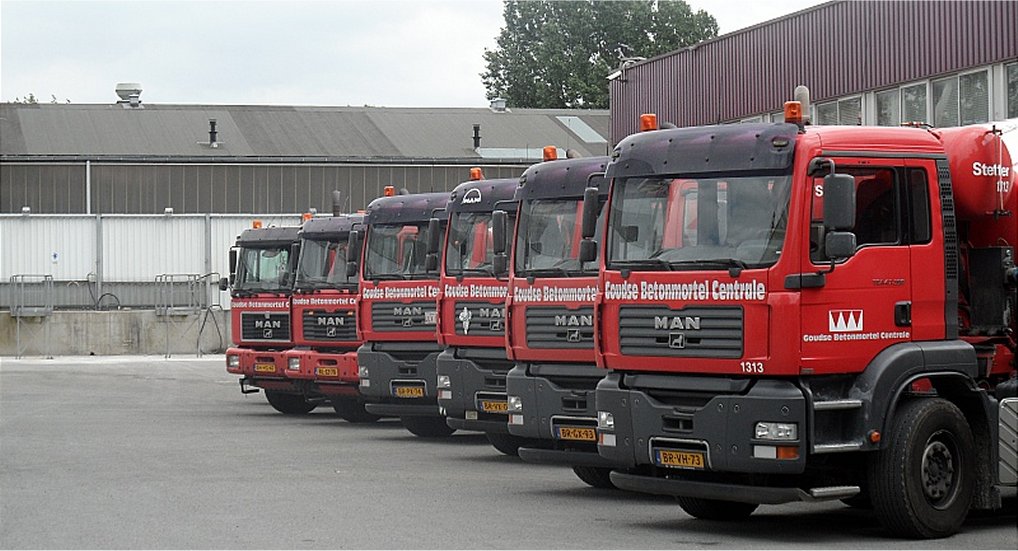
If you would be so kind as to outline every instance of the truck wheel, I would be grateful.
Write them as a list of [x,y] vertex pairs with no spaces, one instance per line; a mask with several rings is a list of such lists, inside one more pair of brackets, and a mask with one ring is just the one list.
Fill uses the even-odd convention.
[[381,417],[370,413],[365,410],[363,402],[354,398],[347,398],[345,399],[338,399],[331,402],[334,410],[341,418],[351,423],[372,423],[378,421]]
[[689,515],[696,518],[706,520],[729,521],[741,520],[747,518],[758,508],[758,504],[736,502],[681,496],[677,496],[676,499],[680,507]]
[[485,433],[485,435],[493,447],[503,454],[510,456],[518,456],[518,449],[525,444],[525,440],[508,434],[496,433]]
[[573,466],[572,468],[577,477],[590,486],[595,488],[610,489],[616,488],[610,479],[611,469],[600,467],[578,466]]
[[304,415],[310,413],[316,406],[316,404],[310,403],[301,395],[283,393],[276,391],[265,390],[265,395],[267,400],[272,407],[281,413],[289,415]]
[[954,404],[941,398],[912,400],[903,404],[884,440],[889,446],[873,454],[868,465],[868,489],[878,518],[887,530],[897,536],[913,538],[934,538],[945,537],[957,532],[968,514],[974,491],[974,446],[972,433],[962,413]]
[[451,428],[446,424],[445,417],[430,417],[408,416],[399,418],[403,425],[408,431],[417,436],[425,438],[437,438],[449,436],[455,432],[455,429]]

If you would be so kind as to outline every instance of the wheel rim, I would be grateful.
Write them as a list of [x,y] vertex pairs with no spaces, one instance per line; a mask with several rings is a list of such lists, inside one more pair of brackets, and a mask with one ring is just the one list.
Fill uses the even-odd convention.
[[941,509],[948,507],[954,499],[957,493],[960,474],[959,462],[960,458],[953,435],[943,430],[931,436],[927,442],[922,456],[921,473],[922,488],[926,499],[934,508]]

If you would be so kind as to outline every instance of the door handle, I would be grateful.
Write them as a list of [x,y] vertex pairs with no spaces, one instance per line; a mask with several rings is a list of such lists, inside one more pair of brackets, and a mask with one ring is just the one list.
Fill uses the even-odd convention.
[[912,325],[911,310],[911,301],[900,301],[895,304],[894,309],[894,318],[896,326],[901,327],[908,327]]

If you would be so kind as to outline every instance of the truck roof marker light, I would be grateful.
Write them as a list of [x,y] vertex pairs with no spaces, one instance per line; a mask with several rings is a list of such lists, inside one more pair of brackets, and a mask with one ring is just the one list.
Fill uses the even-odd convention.
[[652,131],[658,129],[657,115],[653,113],[646,113],[640,115],[640,132]]
[[802,127],[803,123],[803,111],[801,102],[797,101],[788,101],[784,103],[784,121],[787,123],[792,123]]
[[261,220],[253,220],[252,223],[252,228],[255,229],[259,229],[263,227],[263,224]]
[[383,193],[385,197],[391,197],[396,195],[396,191],[395,186],[389,185],[388,185],[383,188]]
[[309,212],[306,212],[302,214],[302,222],[306,222],[311,219],[313,218],[313,213]]
[[557,160],[557,147],[550,145],[543,148],[543,161],[550,161]]
[[472,167],[469,172],[469,179],[473,181],[484,180],[483,170],[479,167]]

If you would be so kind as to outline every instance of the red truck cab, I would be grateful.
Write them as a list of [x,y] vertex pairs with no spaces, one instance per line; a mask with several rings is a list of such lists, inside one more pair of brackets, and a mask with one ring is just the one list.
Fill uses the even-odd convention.
[[712,519],[742,519],[762,504],[840,499],[852,504],[870,503],[887,530],[910,537],[943,537],[956,531],[971,508],[991,509],[1001,506],[1001,492],[1013,491],[1015,442],[997,424],[1018,412],[1015,375],[1016,243],[1015,167],[998,129],[985,126],[964,129],[811,127],[794,122],[656,130],[629,136],[618,145],[606,173],[612,181],[595,320],[600,362],[609,372],[596,389],[599,453],[619,468],[610,478],[619,488],[675,496],[691,516]]
[[608,157],[553,160],[532,166],[524,172],[514,198],[519,206],[509,277],[509,294],[506,305],[508,325],[504,341],[514,365],[505,378],[508,401],[508,430],[511,435],[529,442],[519,450],[519,456],[529,462],[569,465],[582,480],[596,487],[610,487],[608,462],[597,454],[594,388],[605,372],[594,364],[594,303],[597,291],[597,262],[580,263],[581,221],[585,189],[595,186],[599,191],[594,200],[601,204],[607,199],[608,185],[603,176]]
[[262,389],[271,405],[283,414],[301,414],[310,412],[316,406],[306,401],[299,385],[286,375],[286,362],[283,353],[293,345],[291,330],[291,298],[294,272],[299,251],[298,227],[261,227],[256,221],[256,227],[244,231],[238,238],[235,246],[230,252],[230,278],[221,282],[220,288],[231,287],[231,334],[235,345],[226,351],[227,372],[242,375],[240,382],[242,393],[256,392]]
[[447,192],[395,195],[378,198],[369,204],[365,216],[366,230],[363,261],[359,267],[361,297],[357,314],[358,332],[364,343],[358,350],[359,392],[367,401],[366,410],[374,415],[399,417],[406,428],[414,434],[427,437],[446,436],[452,433],[440,412],[437,402],[436,359],[441,350],[436,334],[438,283],[438,272],[427,265],[429,240],[437,240],[443,228],[430,228],[432,217],[442,217],[449,197]]
[[[514,194],[519,182],[518,178],[482,180],[478,169],[474,179],[460,184],[452,191],[447,207],[448,227],[443,251],[439,300],[439,338],[445,349],[437,358],[438,403],[444,412],[448,426],[454,429],[483,431],[494,446],[504,453],[515,454],[520,442],[507,433],[505,375],[511,367],[505,352],[505,302],[508,281],[505,272],[497,273],[493,266],[495,236],[492,231],[492,212],[499,207],[515,216]],[[503,251],[506,238],[503,231]]]
[[294,347],[284,353],[287,376],[302,382],[305,395],[309,401],[328,401],[339,415],[350,422],[371,422],[379,418],[365,411],[358,390],[357,348],[362,344],[357,334],[356,315],[359,279],[356,275],[347,276],[348,258],[357,261],[360,257],[360,249],[351,254],[348,249],[350,232],[363,224],[363,214],[339,214],[331,217],[311,218],[300,229],[301,247],[292,299]]

